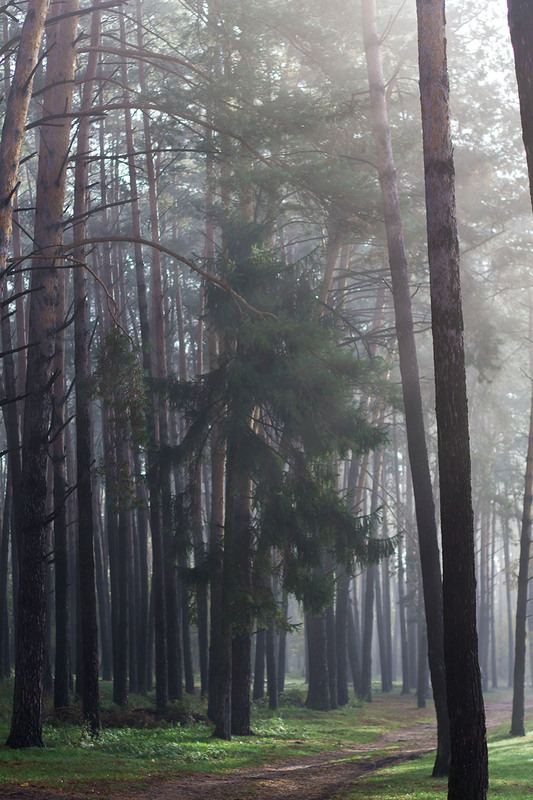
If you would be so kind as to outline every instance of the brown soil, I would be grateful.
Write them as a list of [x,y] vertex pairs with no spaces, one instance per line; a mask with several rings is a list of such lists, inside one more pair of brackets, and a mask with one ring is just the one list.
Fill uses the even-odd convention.
[[[334,800],[343,796],[350,784],[374,771],[414,759],[435,750],[436,723],[419,723],[410,727],[392,732],[369,744],[305,758],[240,770],[224,775],[194,774],[171,780],[156,780],[149,787],[121,786],[120,792],[113,786],[100,783],[90,789],[78,790],[67,789],[53,794],[41,787],[13,787],[0,789],[0,797],[15,800],[55,800],[59,797],[70,800],[169,800]],[[511,719],[511,699],[486,705],[488,727],[493,728]]]

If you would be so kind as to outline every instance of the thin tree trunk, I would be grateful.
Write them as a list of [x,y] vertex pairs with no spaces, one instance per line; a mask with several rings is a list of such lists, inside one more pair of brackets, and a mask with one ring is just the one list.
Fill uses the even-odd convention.
[[[526,633],[530,554],[533,499],[533,379],[532,390],[528,444],[526,462],[524,496],[521,531],[516,614],[514,672],[513,689],[513,700],[511,729],[510,733],[514,736],[525,736],[524,718],[525,710],[524,705],[526,650]],[[530,331],[533,331],[533,309],[530,308]],[[533,346],[530,350],[530,370],[533,369]]]
[[213,570],[210,582],[210,639],[209,662],[209,690],[208,717],[213,721],[224,719],[228,710],[225,696],[219,697],[219,691],[225,692],[226,684],[219,681],[219,672],[217,668],[221,656],[220,651],[223,645],[222,630],[222,580],[223,546],[224,492],[225,454],[222,437],[214,430],[211,451],[212,498],[209,537],[209,553],[213,566]]
[[489,600],[490,618],[490,640],[491,662],[491,668],[492,688],[498,688],[498,673],[497,652],[496,631],[495,608],[496,565],[496,515],[494,506],[492,506],[491,521],[491,547]]
[[101,515],[101,506],[100,491],[96,486],[93,496],[95,506],[94,511],[95,554],[96,584],[98,601],[101,662],[102,680],[107,681],[112,680],[112,657],[110,600],[109,594],[108,571],[105,555],[104,534]]
[[[229,443],[228,448],[226,500],[226,530],[225,548],[229,537],[231,559],[228,572],[225,558],[223,581],[231,581],[234,603],[231,616],[232,624],[231,719],[231,730],[234,735],[249,735],[251,731],[250,715],[251,663],[251,635],[252,619],[249,599],[252,586],[252,544],[253,536],[251,524],[251,483],[248,475],[242,469],[237,447]],[[231,533],[228,538],[228,510]]]
[[[74,256],[79,266],[74,271],[74,352],[76,383],[76,446],[79,568],[81,640],[83,655],[83,714],[92,732],[96,734],[100,726],[98,670],[99,666],[97,611],[95,576],[92,469],[92,444],[90,404],[89,340],[86,279],[84,264],[86,259],[84,247],[75,247]],[[73,236],[76,242],[86,238],[86,216],[88,208],[88,165],[90,122],[90,116],[81,116],[79,126],[75,167],[74,218]],[[98,57],[96,50],[100,40],[101,12],[94,10],[92,17],[90,44],[93,50],[89,55],[81,99],[81,110],[86,111],[91,107]]]
[[269,706],[270,711],[278,709],[278,677],[276,653],[276,632],[273,623],[271,622],[266,632],[266,656],[267,678],[267,686]]
[[422,620],[419,626],[418,668],[417,671],[417,708],[426,708],[426,703],[428,691],[428,671],[427,648],[427,633],[425,624]]
[[[147,473],[150,501],[150,524],[152,540],[153,566],[155,641],[156,705],[162,710],[168,702],[168,654],[167,631],[167,602],[168,594],[174,587],[165,588],[165,562],[167,554],[165,550],[165,524],[162,517],[163,511],[170,513],[170,507],[161,500],[162,484],[157,464],[157,455],[160,443],[159,418],[158,408],[153,406],[150,430],[150,438]],[[135,267],[144,369],[148,375],[153,376],[153,363],[151,355],[152,345],[150,334],[147,293],[142,249],[138,240],[134,243]],[[125,127],[130,185],[133,233],[136,240],[141,238],[140,214],[132,123],[130,110],[125,109]],[[125,46],[126,40],[124,18],[121,14],[120,20],[121,38]],[[122,74],[124,87],[128,85],[127,63],[123,62]],[[129,94],[126,90],[124,99],[129,100]],[[156,342],[160,342],[160,337],[156,337]]]
[[139,691],[141,695],[146,695],[148,688],[148,676],[149,602],[148,553],[148,516],[145,506],[145,493],[142,481],[140,464],[138,457],[134,454],[135,465],[137,506],[137,533],[139,554],[137,564],[139,571],[139,582],[140,586],[139,599],[138,653]]
[[10,648],[8,602],[8,594],[7,587],[8,581],[9,559],[8,560],[10,527],[9,521],[11,513],[11,494],[10,480],[8,472],[4,496],[4,503],[2,507],[0,554],[0,681],[9,676],[11,667],[10,660]]
[[[66,476],[66,459],[64,430],[65,422],[66,385],[65,378],[65,331],[61,330],[56,337],[56,349],[54,361],[54,371],[57,377],[54,386],[52,441],[53,486],[54,526],[55,634],[54,703],[54,708],[68,707],[70,703],[70,650],[68,605],[69,601],[68,550],[66,500],[67,481]],[[65,315],[65,272],[60,273],[58,316],[61,320]]]
[[[334,605],[332,604],[325,609],[327,649],[328,671],[330,698],[330,708],[334,709],[338,707],[337,698],[338,693],[337,674],[337,658],[336,635],[335,616]],[[333,570],[334,566],[330,563],[328,557],[326,570]]]
[[512,582],[509,547],[509,520],[506,518],[504,522],[503,539],[505,578],[507,620],[508,638],[508,686],[510,689],[513,685],[514,659],[514,640],[512,610]]
[[489,605],[489,518],[487,506],[487,498],[482,498],[482,503],[479,544],[479,569],[478,573],[479,583],[478,622],[479,650],[479,658],[482,680],[482,685],[485,691],[488,685],[489,646],[490,628]]
[[355,580],[351,582],[354,589],[353,609],[348,605],[348,629],[347,633],[348,647],[348,658],[350,666],[354,691],[355,695],[360,697],[362,682],[361,651],[362,650],[360,633],[358,624],[359,618],[356,590],[356,583]]
[[[282,629],[279,633],[278,644],[278,690],[279,694],[283,694],[285,685],[286,666],[287,656],[287,633],[285,629]],[[287,623],[288,615],[288,595],[284,590],[282,602],[282,610],[283,620]]]
[[337,654],[337,702],[340,707],[347,705],[349,701],[348,682],[348,652],[347,648],[348,640],[348,611],[350,578],[343,567],[339,567],[337,573],[337,587],[335,621],[335,630]]
[[368,702],[372,702],[372,647],[373,629],[375,572],[376,568],[375,565],[367,568],[365,576],[363,629],[361,646],[362,658],[361,684],[359,690],[358,697]]
[[253,698],[254,701],[264,698],[265,692],[265,669],[266,647],[266,629],[262,626],[257,632],[256,637],[256,641],[254,665]]

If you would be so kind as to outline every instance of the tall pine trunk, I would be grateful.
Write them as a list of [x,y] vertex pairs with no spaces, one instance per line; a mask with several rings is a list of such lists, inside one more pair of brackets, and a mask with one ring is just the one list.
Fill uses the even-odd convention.
[[[76,16],[69,16],[49,29],[48,37],[50,45],[45,86],[44,114],[58,115],[52,127],[42,127],[38,169],[34,237],[34,246],[40,258],[32,264],[29,327],[29,341],[35,343],[28,353],[24,423],[22,443],[22,493],[23,497],[18,610],[16,670],[11,730],[7,743],[11,747],[42,746],[41,708],[43,691],[48,524],[47,501],[48,494],[47,473],[50,425],[53,389],[53,365],[56,333],[63,320],[58,318],[60,291],[58,268],[59,251],[62,243],[62,223],[67,159],[70,141],[70,119],[68,115],[71,107],[76,53],[75,46]],[[77,8],[73,0],[55,9],[56,13]]]
[[[513,708],[511,733],[515,735],[524,735],[524,696],[527,599],[527,588],[531,531],[531,517],[533,482],[533,395],[532,403],[526,469],[525,489],[521,533],[519,574],[516,619]],[[508,0],[508,19],[515,60],[515,67],[520,105],[523,140],[526,154],[531,201],[533,206],[533,15],[531,5],[525,0]]]
[[389,262],[391,273],[409,456],[414,490],[428,636],[428,650],[437,720],[437,754],[433,771],[434,776],[447,774],[450,755],[450,747],[443,646],[442,590],[437,530],[425,433],[417,357],[414,332],[408,271],[390,131],[387,114],[385,86],[380,55],[380,42],[377,34],[375,4],[374,0],[363,0],[364,37],[372,108],[372,118],[386,228]]
[[444,648],[451,747],[448,800],[484,800],[487,794],[488,770],[485,719],[477,643],[475,561],[468,417],[456,216],[455,211],[454,169],[449,112],[449,90],[446,55],[444,0],[417,0],[419,57],[429,262],[435,378],[443,563]]
[[[81,636],[83,677],[82,682],[84,716],[92,732],[96,734],[100,725],[98,669],[99,665],[97,609],[95,574],[92,463],[93,462],[90,405],[89,339],[86,280],[84,264],[86,259],[84,248],[76,245],[74,252],[78,267],[74,269],[74,354],[76,382],[76,477],[78,512],[78,538]],[[79,125],[75,168],[74,209],[74,241],[80,241],[85,238],[86,218],[88,207],[88,163],[90,123],[90,116],[82,116]],[[81,99],[81,111],[88,111],[91,107],[98,57],[96,50],[100,40],[101,12],[96,9],[92,16],[90,43],[92,51],[89,55]]]

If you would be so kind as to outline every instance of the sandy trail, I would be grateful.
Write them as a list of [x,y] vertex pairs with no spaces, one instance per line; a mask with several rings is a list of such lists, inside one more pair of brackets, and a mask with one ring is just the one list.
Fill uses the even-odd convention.
[[[21,800],[56,800],[60,797],[66,800],[177,800],[333,800],[345,796],[351,784],[372,772],[420,757],[435,750],[436,723],[422,722],[391,732],[369,744],[320,754],[314,756],[234,771],[225,775],[193,774],[173,780],[156,780],[147,788],[140,788],[133,785],[123,786],[118,792],[116,786],[96,786],[88,790],[73,792],[67,790],[52,794],[36,787],[0,789],[0,797]],[[486,703],[487,727],[492,728],[511,720],[511,699]],[[531,700],[528,707],[533,707]]]

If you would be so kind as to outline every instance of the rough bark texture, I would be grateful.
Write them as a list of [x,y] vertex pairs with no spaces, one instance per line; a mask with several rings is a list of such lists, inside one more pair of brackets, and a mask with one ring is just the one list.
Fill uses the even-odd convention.
[[0,144],[0,274],[5,270],[7,262],[12,222],[13,202],[17,186],[20,157],[29,105],[32,93],[34,72],[44,29],[44,25],[49,6],[49,0],[30,0],[28,6],[19,44],[15,69],[9,94],[7,100]]
[[307,613],[305,620],[307,632],[308,660],[309,670],[309,684],[306,702],[307,707],[315,710],[330,711],[331,705],[328,669],[326,623],[325,613],[317,617]]
[[348,651],[347,647],[348,627],[348,615],[349,587],[350,579],[343,567],[339,567],[337,575],[337,591],[336,602],[335,625],[337,656],[337,702],[340,707],[347,705],[349,701],[348,680]]
[[[55,611],[55,656],[54,679],[54,708],[68,707],[69,703],[70,664],[69,616],[68,538],[66,504],[66,456],[64,430],[65,418],[65,331],[61,331],[56,337],[56,350],[54,362],[54,372],[57,376],[54,387],[52,442],[51,450],[53,474],[53,504],[55,515],[53,530]],[[62,286],[60,290],[60,304],[58,308],[58,315],[61,319],[65,313],[65,281],[63,272],[60,276]]]
[[25,412],[22,445],[22,518],[16,671],[11,731],[7,743],[10,747],[42,746],[41,709],[43,686],[46,598],[47,543],[48,538],[47,483],[48,450],[53,388],[52,370],[57,329],[62,320],[58,319],[61,292],[57,264],[57,253],[62,241],[62,220],[65,191],[65,177],[70,135],[70,120],[59,115],[70,111],[73,85],[76,19],[70,16],[49,31],[49,40],[58,44],[50,50],[46,79],[45,107],[59,116],[55,125],[52,129],[42,128],[38,172],[34,236],[35,248],[41,255],[32,272],[29,324],[29,341],[33,344],[28,353]]
[[266,654],[267,676],[267,684],[269,705],[269,709],[276,710],[279,704],[278,681],[278,675],[276,653],[276,633],[274,625],[271,622],[266,633]]
[[[279,633],[278,640],[278,694],[282,694],[284,691],[286,667],[287,655],[287,635],[286,631],[282,629]],[[282,609],[283,619],[287,622],[288,616],[288,594],[284,591],[282,601]]]
[[265,693],[265,673],[266,641],[266,629],[263,627],[257,631],[256,636],[254,670],[253,693],[253,701],[258,700],[264,697]]
[[[92,470],[92,444],[90,406],[89,338],[87,304],[86,277],[84,267],[74,269],[74,321],[76,389],[76,480],[77,484],[80,611],[83,678],[83,712],[92,732],[96,733],[100,727],[98,670],[99,666],[97,612],[95,572]],[[74,236],[75,241],[85,239],[87,203],[89,137],[90,117],[81,117],[78,131],[77,156],[75,167]],[[94,50],[89,56],[82,95],[81,110],[90,109],[97,64],[97,54]],[[96,49],[100,39],[101,12],[95,11],[92,16],[91,35],[91,46]],[[81,265],[85,262],[84,248],[75,247],[74,256]]]
[[[511,735],[524,735],[524,693],[526,640],[525,633],[527,606],[527,588],[531,531],[531,514],[533,483],[533,398],[530,425],[526,470],[524,503],[521,532],[519,573],[516,622],[513,705]],[[512,44],[515,58],[515,67],[520,105],[523,138],[527,161],[531,201],[533,206],[533,10],[528,0],[508,0],[508,18]]]
[[475,562],[467,399],[454,184],[454,169],[449,116],[449,94],[446,56],[444,0],[417,0],[419,57],[430,276],[438,438],[443,563],[444,644],[451,743],[451,754],[448,795],[449,800],[484,800],[487,794],[488,770],[484,708],[477,650]]
[[372,699],[372,645],[373,631],[375,575],[376,567],[372,566],[367,568],[365,575],[364,586],[364,610],[362,624],[363,625],[361,647],[361,682],[358,693],[359,699],[364,699],[371,703]]
[[523,139],[526,153],[530,188],[530,195],[533,206],[533,9],[529,0],[508,0],[508,18],[512,44],[515,58],[515,67],[520,105]]
[[525,736],[524,713],[525,676],[526,658],[526,627],[528,607],[529,561],[530,557],[533,496],[533,394],[532,392],[528,445],[526,463],[524,496],[521,531],[516,614],[515,641],[515,648],[512,717],[510,735],[515,736]]
[[442,607],[442,589],[437,530],[424,424],[417,355],[415,342],[407,261],[404,245],[403,229],[386,103],[385,85],[380,54],[380,43],[376,26],[375,0],[363,0],[364,38],[372,108],[372,119],[386,229],[388,250],[391,273],[409,457],[414,492],[428,638],[428,653],[438,726],[436,759],[433,772],[434,776],[447,774],[450,756],[450,746],[444,663]]
[[243,471],[240,463],[239,448],[232,444],[228,448],[226,504],[227,510],[226,538],[231,527],[231,543],[229,548],[231,557],[228,572],[225,559],[223,581],[231,581],[233,588],[233,599],[231,615],[233,628],[232,659],[232,706],[231,729],[233,735],[247,735],[251,734],[250,719],[251,708],[250,701],[251,677],[251,639],[252,619],[249,599],[252,591],[252,545],[253,537],[251,525],[251,484],[249,476]]

